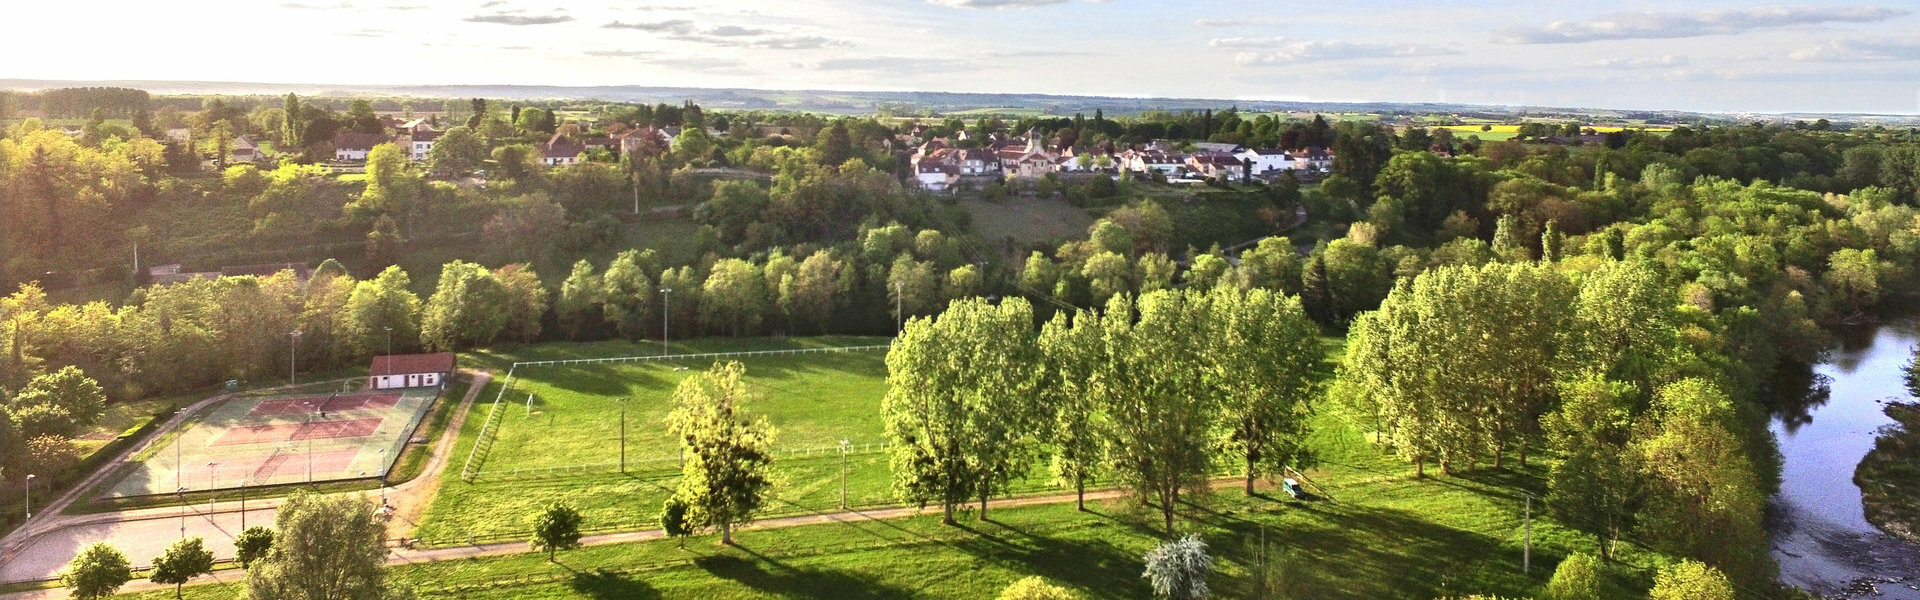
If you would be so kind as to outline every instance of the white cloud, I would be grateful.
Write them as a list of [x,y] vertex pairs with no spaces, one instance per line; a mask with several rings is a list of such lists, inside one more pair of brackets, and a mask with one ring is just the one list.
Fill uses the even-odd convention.
[[499,13],[470,16],[463,21],[477,23],[486,23],[515,26],[548,25],[569,22],[575,20],[571,16],[559,14],[545,15],[530,15]]
[[1650,58],[1612,58],[1599,60],[1594,63],[1597,67],[1612,69],[1637,69],[1660,68],[1687,66],[1691,61],[1687,56],[1665,55],[1660,57]]
[[1794,60],[1824,62],[1850,62],[1920,60],[1920,42],[1908,39],[1836,39],[1821,44],[1794,50],[1788,56]]
[[1041,6],[1065,3],[1070,0],[926,0],[930,3],[945,6],[965,8],[994,9],[1023,9]]
[[1218,18],[1209,17],[1199,18],[1194,21],[1194,26],[1208,28],[1247,27],[1278,27],[1287,24],[1284,20],[1278,17],[1272,17],[1250,16],[1251,17],[1240,17]]
[[1265,38],[1235,37],[1231,38],[1216,38],[1209,41],[1209,47],[1234,49],[1257,48],[1261,49],[1283,47],[1288,44],[1287,38],[1277,36]]
[[1235,55],[1235,62],[1246,65],[1342,60],[1372,58],[1405,58],[1450,55],[1459,52],[1442,47],[1404,44],[1349,42],[1339,41],[1303,41],[1283,44],[1265,52],[1242,52]]
[[1881,21],[1909,14],[1909,10],[1868,5],[1835,7],[1800,7],[1778,6],[1686,12],[1627,12],[1610,14],[1587,20],[1551,22],[1543,26],[1507,28],[1496,32],[1493,40],[1498,43],[1530,44],[1573,43],[1606,40],[1641,39],[1663,39],[1734,34],[1757,30],[1836,22],[1868,23]]

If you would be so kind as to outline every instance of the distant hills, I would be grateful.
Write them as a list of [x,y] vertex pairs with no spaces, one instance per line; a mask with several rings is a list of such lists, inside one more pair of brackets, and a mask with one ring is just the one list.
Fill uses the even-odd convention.
[[1198,98],[1151,98],[1004,93],[795,90],[629,86],[421,85],[302,84],[136,80],[86,81],[0,79],[0,90],[27,91],[71,87],[103,86],[136,88],[163,95],[279,95],[289,93],[325,97],[366,95],[435,98],[478,97],[519,100],[594,100],[657,104],[691,100],[710,108],[806,111],[839,114],[865,114],[884,112],[901,115],[964,113],[1020,115],[1024,114],[1069,115],[1101,110],[1110,115],[1131,115],[1152,110],[1220,109],[1234,106],[1246,111],[1317,113],[1367,113],[1389,115],[1455,114],[1464,117],[1509,118],[1519,115],[1545,116],[1562,115],[1608,120],[1684,123],[1735,118],[1792,120],[1825,118],[1850,122],[1920,125],[1920,116],[1884,114],[1773,114],[1619,110],[1596,108],[1479,105],[1446,103],[1265,101]]

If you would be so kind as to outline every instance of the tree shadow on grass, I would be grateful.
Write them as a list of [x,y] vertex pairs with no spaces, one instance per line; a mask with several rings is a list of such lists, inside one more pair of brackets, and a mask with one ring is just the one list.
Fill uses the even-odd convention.
[[1508,595],[1529,593],[1533,582],[1519,573],[1520,553],[1493,536],[1434,523],[1411,511],[1350,505],[1318,506],[1314,514],[1276,515],[1257,520],[1221,519],[1209,524],[1225,530],[1233,541],[1222,546],[1228,553],[1242,547],[1257,547],[1264,528],[1269,547],[1301,559],[1319,582],[1341,582],[1334,598],[1438,597],[1480,593]]
[[601,600],[650,600],[664,598],[661,593],[646,583],[622,574],[597,571],[576,573],[568,585],[573,591],[590,598]]
[[[1106,538],[1112,535],[1088,532],[1089,539],[1072,539],[1035,533],[992,521],[985,523],[961,523],[956,526],[975,535],[952,542],[953,546],[981,560],[1000,564],[1017,573],[1030,573],[1092,591],[1099,597],[1130,598],[1148,597],[1150,591],[1140,577],[1141,567],[1140,556],[1115,545]],[[1143,527],[1125,520],[1104,518],[1090,523],[1091,528],[1129,527],[1134,535],[1141,533]]]
[[796,568],[742,546],[734,546],[750,556],[714,555],[694,559],[694,564],[714,577],[735,582],[766,594],[790,598],[837,599],[890,599],[912,597],[912,590],[893,587],[868,576],[838,571],[804,569]]

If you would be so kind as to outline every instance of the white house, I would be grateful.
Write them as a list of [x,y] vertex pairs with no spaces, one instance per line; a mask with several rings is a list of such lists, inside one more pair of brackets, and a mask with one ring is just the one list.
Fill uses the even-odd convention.
[[933,192],[943,192],[950,188],[959,179],[959,168],[955,165],[934,161],[922,161],[916,168],[916,182],[923,188]]
[[1333,156],[1331,152],[1321,147],[1315,146],[1300,150],[1292,151],[1292,157],[1296,170],[1309,170],[1319,172],[1327,172],[1332,170]]
[[1246,175],[1245,170],[1245,163],[1233,155],[1207,152],[1190,155],[1187,164],[1190,169],[1207,177],[1225,179],[1231,181],[1243,181]]
[[1292,155],[1285,150],[1277,148],[1269,148],[1265,149],[1246,149],[1237,156],[1250,165],[1252,174],[1258,175],[1272,171],[1289,170],[1293,168]]
[[373,134],[357,132],[341,132],[335,134],[334,143],[334,160],[345,162],[364,162],[373,147],[379,144],[391,141],[390,137],[380,134]]
[[374,357],[369,374],[368,389],[389,389],[439,386],[454,373],[457,357],[451,353],[388,355]]
[[542,163],[548,166],[570,165],[579,162],[579,157],[585,150],[585,146],[557,135],[548,142],[537,145],[541,155]]
[[441,136],[443,132],[429,130],[422,128],[414,130],[410,135],[411,149],[411,156],[413,161],[424,161],[428,159],[432,147],[436,140]]

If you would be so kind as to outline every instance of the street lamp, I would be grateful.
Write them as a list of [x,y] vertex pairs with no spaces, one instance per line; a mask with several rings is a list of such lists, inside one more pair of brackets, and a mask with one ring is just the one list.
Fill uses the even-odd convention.
[[659,291],[663,294],[663,312],[662,310],[663,322],[662,355],[666,355],[670,353],[668,343],[670,335],[670,295],[673,290],[671,288],[662,286]]
[[[25,519],[29,522],[32,516],[31,507],[31,484],[35,478],[35,474],[28,474],[26,477],[25,504]],[[23,525],[24,528],[24,520]]]
[[388,326],[383,328],[386,335],[387,356],[391,356],[393,352],[392,349],[392,327]]
[[247,483],[251,480],[251,476],[242,479],[239,484],[240,506],[240,528],[243,532],[246,528],[246,498],[245,491]]
[[297,345],[302,333],[296,330],[290,333],[291,343],[290,351],[289,384],[291,386],[297,383]]
[[187,505],[184,500],[184,495],[185,487],[178,487],[176,490],[176,498],[180,505],[179,516],[179,524],[180,538],[184,541],[186,530],[186,517],[185,519]]

